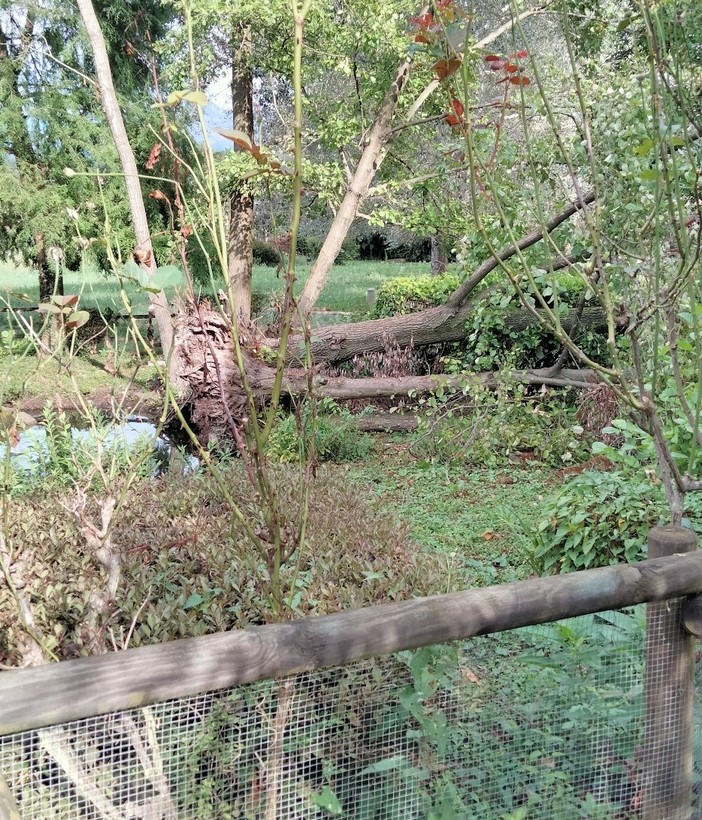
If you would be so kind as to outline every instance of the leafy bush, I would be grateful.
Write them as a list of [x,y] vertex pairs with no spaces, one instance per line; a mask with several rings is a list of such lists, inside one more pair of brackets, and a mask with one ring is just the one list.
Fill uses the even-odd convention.
[[[554,363],[561,350],[561,344],[536,320],[524,327],[524,309],[509,282],[493,274],[483,285],[481,301],[470,316],[466,326],[466,336],[449,362],[448,372],[466,370],[491,371],[507,366],[522,369],[543,367]],[[564,314],[576,308],[584,295],[585,283],[581,277],[569,271],[560,271],[552,275],[535,272],[534,278],[550,309]],[[583,326],[574,333],[573,338],[589,357],[596,361],[606,363],[609,359],[605,334]]]
[[281,252],[274,246],[261,240],[255,239],[253,243],[253,258],[255,263],[273,267],[276,267],[283,264],[283,258]]
[[20,331],[13,328],[9,328],[4,330],[0,331],[0,355],[16,355],[21,356],[32,350],[35,346],[33,340]]
[[194,236],[189,237],[186,248],[186,253],[190,275],[194,282],[206,286],[210,285],[212,277],[217,282],[224,282],[221,269],[217,262],[217,256],[213,241],[207,231],[201,231],[199,239]]
[[318,255],[324,241],[323,237],[308,235],[303,235],[298,237],[297,244],[297,248],[298,252],[309,259],[315,259]]
[[662,491],[643,475],[636,477],[619,472],[586,471],[569,479],[562,488],[544,502],[541,521],[537,528],[534,556],[545,572],[554,571],[566,572],[622,562],[633,562],[645,558],[647,532],[665,516],[666,507]]
[[565,464],[583,462],[590,453],[590,441],[574,417],[573,410],[562,401],[555,400],[548,402],[524,397],[524,386],[506,382],[489,391],[483,385],[466,383],[466,395],[450,396],[439,393],[419,400],[419,404],[430,411],[420,422],[418,430],[412,437],[410,450],[416,457],[437,463],[498,467],[530,461],[561,467]]
[[[662,485],[645,472],[589,470],[569,479],[556,493],[545,500],[541,520],[533,539],[534,557],[544,571],[566,572],[622,562],[632,562],[645,559],[648,530],[668,518],[668,509]],[[702,531],[702,499],[695,495],[689,495],[686,500],[688,521],[698,532]]]
[[360,250],[357,241],[352,237],[348,237],[343,241],[341,249],[334,263],[338,265],[343,265],[344,263],[357,260],[360,256]]
[[[114,518],[113,543],[121,548],[122,578],[111,615],[100,616],[100,627],[114,632],[118,644],[134,625],[130,645],[141,645],[266,622],[267,606],[260,585],[267,575],[240,524],[223,501],[215,481],[205,473],[186,476],[167,474],[160,478],[136,482],[127,493],[124,505]],[[284,598],[297,615],[322,614],[353,607],[446,591],[445,564],[438,555],[421,553],[409,538],[407,528],[392,517],[373,510],[339,472],[321,467],[311,489],[306,543],[285,575]],[[6,534],[8,546],[21,545],[25,577],[39,631],[61,658],[90,654],[92,637],[83,626],[90,612],[92,591],[104,586],[103,571],[85,544],[78,522],[65,510],[74,500],[58,491],[49,490],[23,497],[21,504],[9,505]],[[0,663],[16,664],[22,640],[14,598],[7,587],[0,584]],[[292,520],[299,501],[298,471],[281,466],[270,472],[280,494],[283,513]],[[239,459],[228,467],[224,477],[234,497],[246,508],[254,505],[251,488]],[[87,512],[100,520],[96,504],[91,499]]]
[[[338,407],[334,402],[322,400],[319,404],[314,440],[316,459],[320,462],[334,462],[341,463],[359,460],[367,456],[372,446],[372,438],[367,434],[362,433],[355,429],[353,416],[346,410]],[[292,413],[280,419],[272,431],[268,445],[270,457],[282,463],[294,463],[308,457],[310,450],[310,441],[312,429],[312,419],[309,407],[305,404],[298,418]]]
[[446,273],[438,276],[400,277],[387,280],[378,288],[376,300],[372,314],[374,318],[381,318],[401,314],[406,314],[418,311],[428,307],[443,304],[448,296],[458,287],[459,279],[456,274]]

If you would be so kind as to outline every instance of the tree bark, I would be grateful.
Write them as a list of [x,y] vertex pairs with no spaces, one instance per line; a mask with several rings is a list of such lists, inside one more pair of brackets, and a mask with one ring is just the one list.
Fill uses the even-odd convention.
[[[228,274],[233,300],[233,315],[245,321],[249,320],[251,312],[254,198],[245,183],[238,183],[230,196],[229,244],[228,253]],[[253,143],[253,77],[251,61],[252,50],[251,29],[248,25],[238,24],[234,32],[232,46],[232,87],[233,129],[244,132]]]
[[432,276],[438,276],[444,273],[447,269],[448,261],[445,247],[440,234],[436,233],[431,235],[431,266],[430,271]]
[[[512,381],[524,384],[543,385],[559,387],[573,387],[586,389],[595,383],[592,371],[581,369],[563,369],[557,377],[551,376],[549,368],[531,370],[494,373],[473,373],[455,377],[444,375],[423,376],[350,378],[340,377],[329,378],[320,376],[314,378],[314,391],[319,396],[339,401],[357,399],[397,398],[429,393],[441,388],[448,392],[461,392],[467,384],[481,383],[485,386],[490,387],[504,381]],[[309,387],[307,375],[299,370],[297,374],[289,371],[284,383],[284,392],[295,397],[306,395]],[[269,395],[273,386],[274,372],[266,370],[257,373],[253,382],[254,388],[262,401]]]
[[48,303],[54,295],[60,296],[64,295],[63,281],[63,273],[60,265],[48,259],[44,234],[40,232],[36,234],[35,239],[36,259],[39,281],[39,303]]
[[[418,347],[461,340],[466,335],[465,325],[474,308],[474,304],[468,302],[456,309],[440,306],[426,309],[417,313],[315,329],[311,341],[312,360],[317,364],[337,364],[359,355],[385,350],[389,339],[401,347],[411,345]],[[526,308],[505,312],[504,320],[508,329],[522,330],[539,322]],[[584,309],[578,325],[595,329],[606,328],[606,319],[602,310],[598,307]],[[291,364],[301,365],[305,356],[304,340],[301,336],[290,339],[288,357]],[[562,317],[562,326],[569,333],[577,320],[577,311],[573,310]]]
[[317,258],[313,265],[299,301],[299,309],[304,316],[309,315],[323,288],[330,270],[340,251],[343,243],[383,159],[390,135],[392,118],[398,101],[408,80],[411,64],[408,58],[400,65],[382,102],[367,138],[361,157]]
[[[153,275],[157,267],[150,234],[135,157],[130,144],[115,91],[104,36],[93,5],[92,0],[76,0],[92,48],[102,105],[119,157],[124,176],[128,200],[136,242],[135,255],[140,263]],[[149,300],[153,306],[163,355],[167,362],[170,358],[173,340],[173,330],[168,303],[164,291],[157,294],[149,293]],[[171,372],[172,377],[177,383],[177,377]],[[178,392],[178,383],[175,387]]]

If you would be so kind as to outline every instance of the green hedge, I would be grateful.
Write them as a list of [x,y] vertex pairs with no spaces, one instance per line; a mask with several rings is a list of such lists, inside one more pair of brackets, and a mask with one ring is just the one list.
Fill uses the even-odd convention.
[[[467,322],[465,339],[449,347],[444,356],[444,365],[447,372],[458,373],[466,370],[491,371],[507,366],[519,369],[543,367],[553,364],[561,349],[560,343],[537,323],[519,331],[514,330],[504,320],[509,312],[524,309],[509,282],[505,282],[503,274],[495,272],[487,278],[475,295],[476,310],[471,313]],[[448,272],[438,276],[399,277],[385,281],[378,290],[376,302],[372,312],[374,319],[411,313],[444,303],[461,282],[457,274]],[[585,290],[585,281],[575,272],[558,272],[556,276],[535,272],[535,278],[547,302],[565,312],[577,306]],[[606,364],[609,359],[605,336],[601,333],[585,328],[575,333],[575,340],[591,359]]]
[[377,292],[377,296],[373,311],[373,318],[382,318],[400,314],[412,313],[433,306],[443,304],[447,298],[458,286],[460,282],[459,277],[453,273],[445,273],[439,276],[399,277],[387,280],[381,285]]

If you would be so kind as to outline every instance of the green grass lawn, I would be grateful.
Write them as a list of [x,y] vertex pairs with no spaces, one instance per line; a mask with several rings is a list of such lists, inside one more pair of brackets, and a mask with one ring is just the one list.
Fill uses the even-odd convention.
[[383,444],[379,436],[375,458],[361,465],[351,465],[348,472],[350,480],[362,486],[364,493],[378,504],[409,524],[412,538],[426,549],[443,552],[459,572],[468,574],[476,585],[506,582],[530,574],[528,534],[537,522],[541,501],[553,474],[552,470],[537,466],[507,471],[438,465],[424,467],[404,452],[403,444]]
[[[317,309],[362,314],[368,310],[367,291],[371,288],[377,289],[385,280],[401,276],[419,276],[430,272],[430,263],[402,263],[367,261],[354,261],[333,267],[317,304]],[[275,268],[255,265],[253,273],[253,287],[254,293],[282,292],[284,285],[282,273],[277,274]],[[296,294],[300,293],[309,275],[310,263],[302,260],[298,266],[296,288]]]
[[[367,289],[378,288],[384,280],[400,276],[414,276],[429,273],[429,263],[350,262],[333,267],[317,306],[321,310],[326,310],[361,314],[367,312]],[[64,277],[64,293],[81,295],[81,306],[87,309],[96,308],[103,310],[123,311],[117,278],[94,269],[87,269],[81,272],[65,272]],[[0,299],[9,302],[14,308],[29,304],[19,298],[19,294],[25,295],[33,306],[38,302],[38,284],[36,270],[0,262]],[[272,267],[256,265],[253,271],[253,293],[262,294],[282,292],[284,284],[283,275]],[[136,313],[145,312],[148,302],[147,294],[128,282],[124,288]],[[296,293],[300,292],[309,275],[310,263],[302,260],[299,265]]]

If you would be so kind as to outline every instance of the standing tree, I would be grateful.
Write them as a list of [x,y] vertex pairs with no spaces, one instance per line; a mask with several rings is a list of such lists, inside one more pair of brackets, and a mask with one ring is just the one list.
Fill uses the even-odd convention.
[[[229,227],[228,274],[232,287],[235,315],[246,321],[250,318],[252,288],[254,197],[250,186],[244,181],[234,182],[233,189],[229,197]],[[253,144],[253,73],[252,32],[249,24],[239,22],[235,25],[232,40],[232,87],[233,128]]]
[[[133,255],[152,277],[157,267],[136,163],[126,130],[114,86],[105,40],[91,0],[78,0],[78,7],[88,35],[93,54],[103,109],[119,156],[125,182],[136,243]],[[162,289],[157,293],[149,292],[149,299],[154,309],[163,354],[166,360],[170,360],[173,332],[168,302],[164,293]]]

